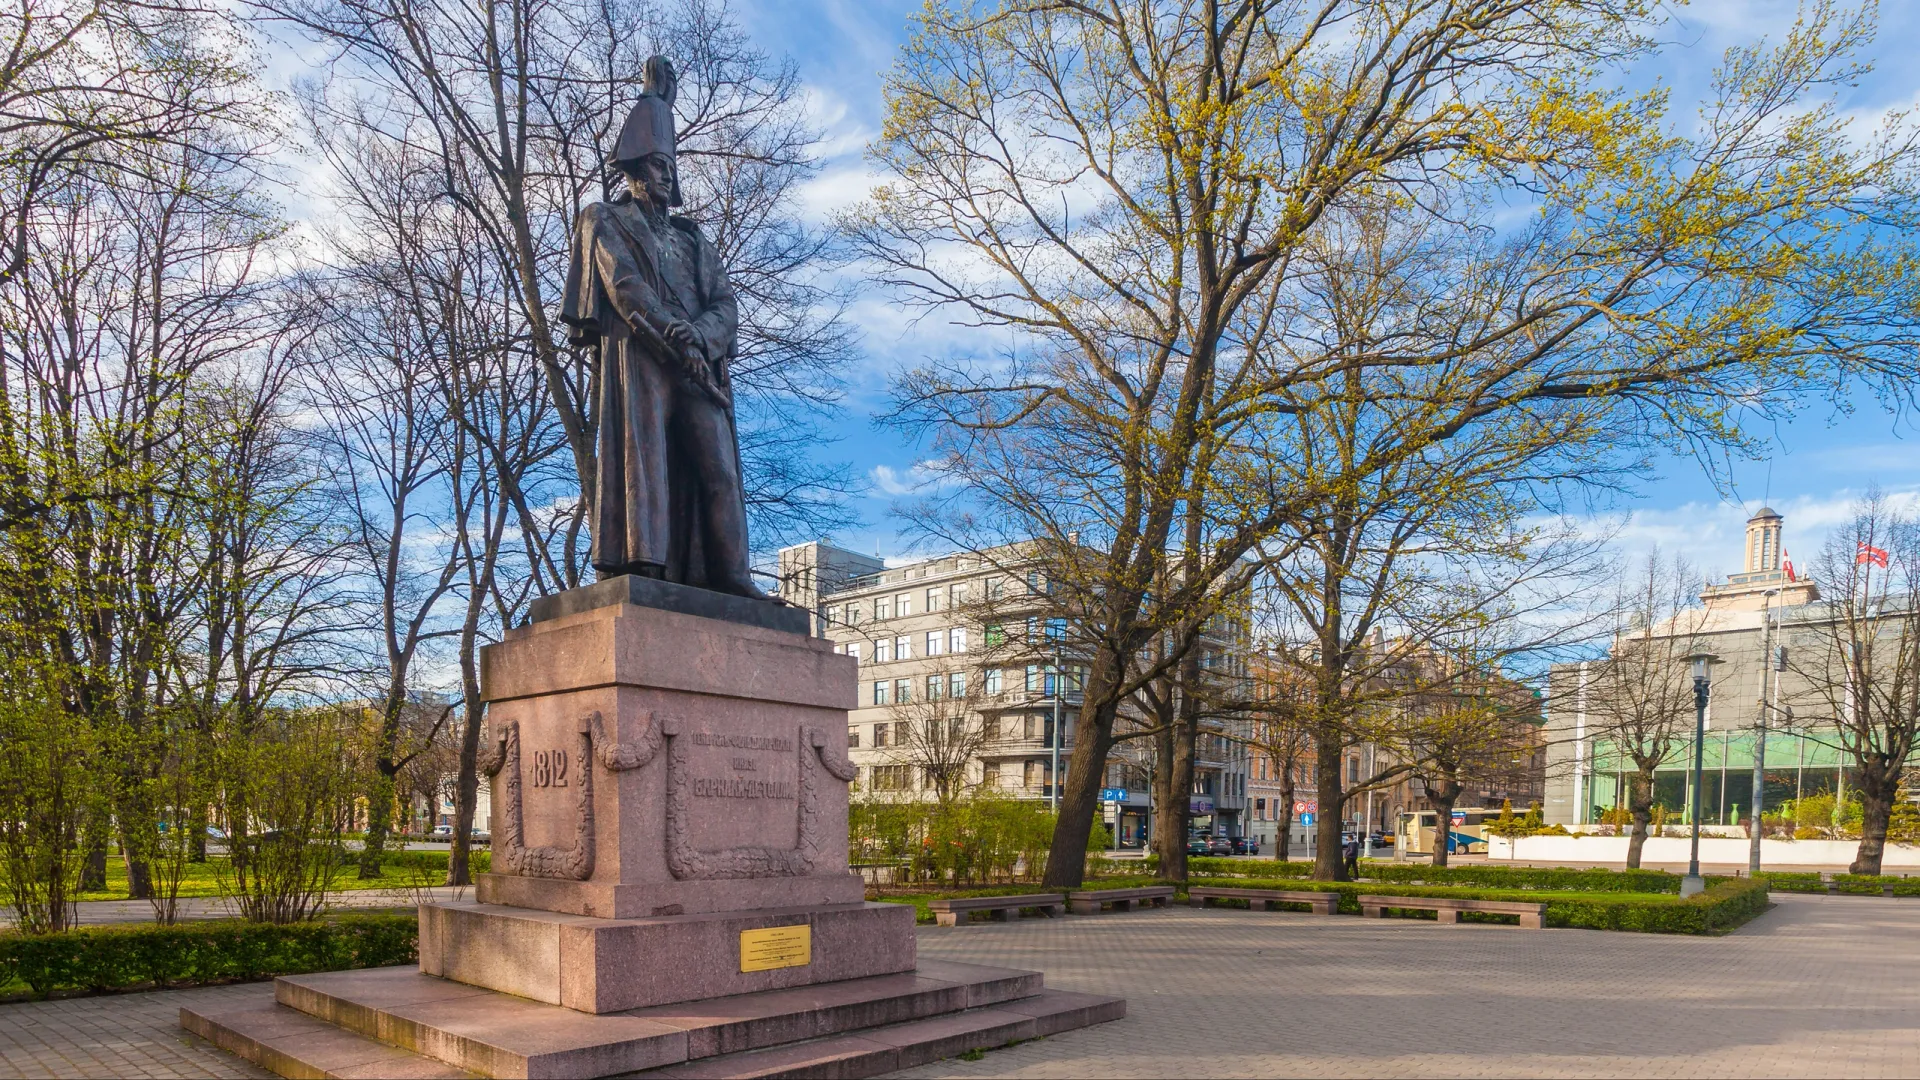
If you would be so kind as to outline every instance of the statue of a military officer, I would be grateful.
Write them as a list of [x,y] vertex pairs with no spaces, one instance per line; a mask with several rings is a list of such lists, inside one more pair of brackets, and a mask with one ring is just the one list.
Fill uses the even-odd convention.
[[668,212],[681,201],[675,157],[674,72],[667,60],[656,55],[646,63],[642,92],[619,133],[611,163],[627,175],[629,191],[616,200],[587,206],[578,219],[562,314],[575,344],[594,346],[598,365],[598,473],[592,500],[592,563],[601,578],[637,574],[744,596],[763,596],[750,580],[742,482],[729,373],[737,326],[736,300],[716,250],[692,220]]

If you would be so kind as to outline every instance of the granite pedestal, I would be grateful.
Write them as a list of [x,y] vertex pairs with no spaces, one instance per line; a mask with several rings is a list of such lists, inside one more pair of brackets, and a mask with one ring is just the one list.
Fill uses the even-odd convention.
[[[184,1026],[284,1075],[439,1075],[437,1068],[499,1076],[595,1076],[675,1064],[698,1075],[867,1075],[974,1048],[1109,1019],[1124,1011],[1124,1001],[1045,992],[1037,974],[986,969],[916,973],[913,908],[868,902],[847,861],[848,786],[856,772],[845,756],[845,714],[855,703],[856,663],[808,635],[805,611],[631,577],[575,590],[536,603],[533,620],[481,654],[489,738],[481,768],[491,777],[493,872],[479,877],[475,902],[421,905],[418,971],[348,972],[277,980],[274,1002],[220,1016],[183,1011]],[[727,1015],[734,1035],[694,1034],[685,1017]]]

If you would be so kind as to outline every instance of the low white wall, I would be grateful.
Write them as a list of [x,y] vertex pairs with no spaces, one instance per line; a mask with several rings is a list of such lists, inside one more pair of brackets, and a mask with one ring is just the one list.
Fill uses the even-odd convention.
[[[1531,836],[1510,840],[1498,837],[1488,837],[1488,858],[1556,862],[1626,863],[1629,837],[1567,836]],[[1856,855],[1858,842],[1851,840],[1762,840],[1761,866],[1821,866],[1844,870]],[[1745,838],[1701,836],[1700,855],[1702,863],[1745,864],[1750,856],[1750,841]],[[1643,863],[1685,863],[1690,857],[1690,838],[1648,837],[1642,853]],[[1920,847],[1888,844],[1883,857],[1883,869],[1920,867]]]

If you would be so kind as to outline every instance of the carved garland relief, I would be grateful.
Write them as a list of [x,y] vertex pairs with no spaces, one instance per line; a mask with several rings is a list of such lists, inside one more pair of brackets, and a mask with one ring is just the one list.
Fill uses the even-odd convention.
[[[713,851],[697,849],[690,839],[691,800],[700,785],[714,783],[694,775],[687,765],[686,735],[678,718],[648,716],[639,742],[625,745],[607,738],[602,715],[596,710],[578,721],[576,836],[571,847],[528,847],[524,842],[518,721],[504,723],[479,767],[490,777],[506,772],[504,783],[495,789],[502,796],[501,826],[493,844],[497,865],[507,874],[586,881],[593,872],[595,839],[592,797],[593,760],[612,773],[640,768],[652,761],[666,742],[666,851],[669,871],[681,880],[800,876],[811,874],[824,843],[818,790],[820,768],[843,784],[855,779],[856,769],[826,731],[810,724],[799,725],[795,747],[798,754],[797,841],[793,848],[746,846]],[[536,781],[564,787],[568,761],[563,757],[556,761],[536,760]],[[750,790],[736,793],[752,796],[786,797],[786,792]]]

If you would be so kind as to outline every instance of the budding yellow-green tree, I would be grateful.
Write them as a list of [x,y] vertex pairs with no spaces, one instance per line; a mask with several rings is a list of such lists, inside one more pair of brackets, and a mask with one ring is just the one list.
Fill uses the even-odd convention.
[[[1329,0],[1325,4],[1008,0],[928,6],[887,82],[888,121],[871,154],[887,179],[845,224],[877,276],[905,297],[958,322],[1013,331],[1009,354],[930,361],[898,383],[900,419],[925,424],[968,499],[966,513],[928,519],[969,546],[1023,534],[1062,554],[1058,584],[1088,616],[1082,635],[1093,660],[1046,882],[1075,884],[1120,703],[1158,671],[1128,661],[1161,633],[1187,644],[1245,572],[1247,553],[1281,535],[1336,482],[1353,483],[1501,426],[1520,437],[1557,403],[1589,403],[1581,428],[1624,440],[1737,441],[1738,411],[1785,408],[1783,390],[1898,390],[1914,364],[1913,129],[1902,116],[1864,132],[1829,100],[1874,27],[1869,14],[1815,5],[1787,37],[1727,54],[1697,115],[1671,116],[1666,92],[1602,89],[1622,65],[1657,54],[1661,12],[1652,5],[1581,0]],[[1456,284],[1434,279],[1426,306],[1383,341],[1330,336],[1339,348],[1285,352],[1275,342],[1317,313],[1301,286],[1300,252],[1335,225],[1375,212],[1434,223],[1469,269]],[[1271,457],[1302,454],[1301,441],[1263,437],[1357,380],[1367,401],[1399,404],[1395,432],[1321,480],[1257,483]]]

